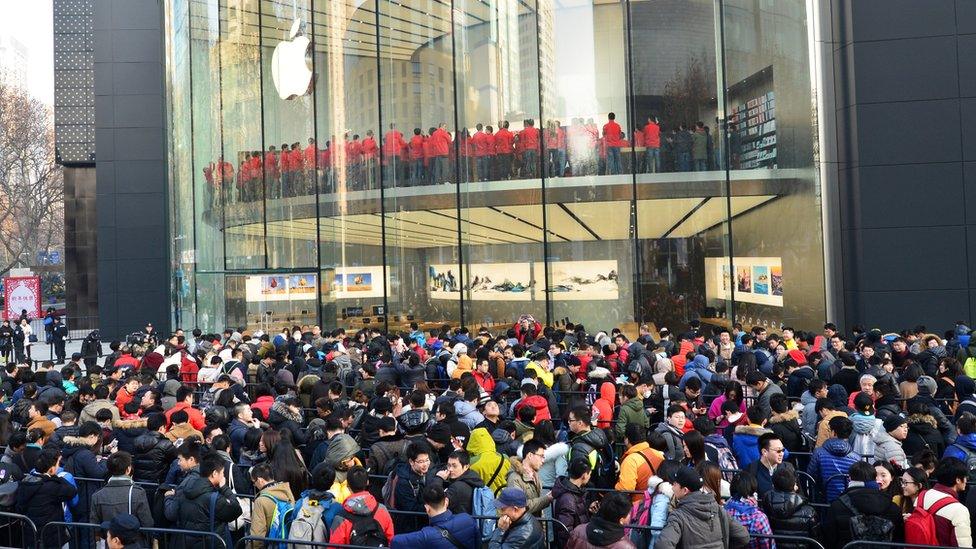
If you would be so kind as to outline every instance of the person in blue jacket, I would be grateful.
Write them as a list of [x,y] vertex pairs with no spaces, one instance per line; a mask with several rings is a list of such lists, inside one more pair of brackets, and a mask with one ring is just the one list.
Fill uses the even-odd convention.
[[736,425],[732,440],[732,449],[738,464],[743,470],[760,457],[758,441],[761,436],[772,431],[766,428],[766,416],[762,408],[757,405],[747,407],[746,414],[749,421],[748,425]]
[[466,513],[454,514],[448,510],[448,500],[441,484],[433,484],[425,488],[422,494],[425,510],[429,518],[429,524],[418,531],[394,536],[390,549],[454,549],[462,547],[474,549],[480,546],[480,533],[476,520],[470,515]]

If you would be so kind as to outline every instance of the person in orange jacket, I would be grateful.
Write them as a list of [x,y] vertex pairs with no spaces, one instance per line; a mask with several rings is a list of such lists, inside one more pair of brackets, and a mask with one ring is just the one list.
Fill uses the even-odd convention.
[[502,180],[509,179],[511,174],[514,146],[514,136],[509,130],[509,121],[504,121],[500,123],[500,128],[496,133],[494,138],[495,150],[495,159],[496,179]]
[[620,126],[615,120],[615,113],[612,112],[608,114],[608,121],[603,128],[603,137],[607,152],[607,173],[612,175],[621,173],[620,154],[622,131]]
[[533,119],[526,119],[525,126],[519,134],[519,140],[522,151],[522,155],[523,177],[537,177],[539,146],[539,130],[535,128]]
[[433,184],[450,183],[450,175],[448,167],[448,158],[450,151],[452,140],[450,134],[447,132],[445,123],[441,123],[438,128],[432,131],[430,136],[431,146],[430,148],[433,161]]
[[425,141],[420,128],[414,128],[414,134],[409,143],[409,150],[411,166],[410,181],[412,185],[419,185],[423,178],[424,174],[424,149]]
[[391,123],[388,130],[383,138],[383,165],[387,167],[384,174],[388,182],[392,182],[400,180],[404,175],[403,167],[404,163],[403,153],[407,150],[407,145],[401,132],[396,129],[395,123]]
[[202,412],[193,406],[193,392],[188,386],[180,386],[176,395],[176,404],[164,414],[166,418],[168,429],[172,424],[172,415],[178,411],[183,410],[188,414],[190,424],[194,429],[201,430],[205,427],[206,422]]
[[372,130],[367,130],[366,136],[361,142],[364,171],[364,178],[367,188],[372,188],[375,184],[375,177],[376,163],[379,153],[378,147]]

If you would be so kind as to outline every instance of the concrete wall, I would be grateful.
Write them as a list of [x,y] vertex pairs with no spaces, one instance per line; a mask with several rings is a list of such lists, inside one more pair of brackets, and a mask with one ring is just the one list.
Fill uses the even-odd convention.
[[133,332],[151,321],[160,332],[169,329],[169,297],[166,182],[164,123],[164,60],[163,7],[159,0],[95,0],[95,82],[97,170],[98,287],[100,328],[104,340]]

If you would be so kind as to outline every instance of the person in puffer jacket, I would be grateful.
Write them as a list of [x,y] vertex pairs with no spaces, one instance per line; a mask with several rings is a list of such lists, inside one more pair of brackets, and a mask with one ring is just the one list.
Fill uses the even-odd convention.
[[860,457],[852,448],[848,441],[853,431],[853,424],[849,418],[842,416],[830,418],[829,427],[833,434],[833,438],[829,439],[813,453],[807,471],[817,482],[819,486],[825,487],[826,501],[830,503],[837,499],[848,483],[842,475],[846,475],[852,464],[859,461]]
[[624,528],[630,509],[630,501],[624,494],[612,493],[603,499],[595,516],[588,523],[579,525],[572,530],[565,549],[598,549],[602,548],[615,549],[635,549],[634,545],[627,536]]
[[470,389],[464,392],[463,400],[456,401],[454,404],[456,413],[459,420],[471,429],[475,429],[485,418],[483,414],[477,409],[477,405],[480,398],[480,392],[476,389]]
[[471,455],[471,470],[478,473],[485,485],[495,493],[506,486],[506,479],[512,463],[497,451],[495,442],[486,429],[479,428],[473,430],[467,445],[467,450]]
[[350,469],[347,476],[349,487],[352,493],[342,502],[342,512],[336,515],[329,529],[331,533],[329,542],[337,544],[349,544],[353,526],[352,521],[345,515],[362,517],[371,516],[377,522],[384,533],[388,542],[392,542],[394,531],[393,521],[389,512],[385,506],[379,503],[368,491],[368,473],[364,468],[357,466]]
[[[796,492],[796,477],[795,470],[791,463],[784,463],[777,467],[772,476],[773,489],[764,495],[761,501],[761,508],[768,518],[771,529],[775,535],[808,537],[816,539],[819,534],[818,521],[815,508],[801,495]],[[802,542],[790,542],[783,540],[777,540],[776,544],[778,549],[808,549],[808,545]]]
[[176,448],[172,442],[164,436],[166,420],[163,414],[150,414],[147,418],[147,431],[135,439],[134,443],[133,464],[134,471],[133,476],[134,480],[155,483],[162,483],[176,454]]
[[908,433],[907,422],[901,415],[893,415],[884,420],[883,427],[875,436],[875,453],[874,457],[876,461],[891,463],[902,470],[909,467],[908,459],[902,447],[901,441],[905,439]]
[[875,417],[872,397],[864,393],[859,393],[854,399],[854,403],[856,412],[850,416],[853,427],[852,449],[863,459],[873,460],[875,453],[875,438],[883,429],[882,422]]
[[956,426],[959,433],[955,442],[947,447],[942,458],[956,458],[968,464],[976,459],[976,418],[969,416],[963,416],[957,421]]
[[679,389],[683,390],[688,380],[693,377],[698,377],[701,381],[703,386],[711,381],[713,373],[709,368],[710,361],[707,356],[700,354],[696,354],[692,360],[686,363],[684,372],[679,381]]
[[[642,515],[647,512],[647,525],[650,530],[636,529],[630,531],[631,540],[643,547],[653,548],[667,520],[673,497],[673,492],[671,484],[668,480],[674,472],[682,466],[680,462],[669,460],[663,462],[655,475],[650,478],[645,494],[651,502],[650,510],[646,512],[642,507],[643,501],[634,504],[631,513],[629,523],[634,524],[638,523],[643,524]],[[644,541],[650,541],[644,546]]]
[[764,412],[757,404],[746,409],[750,424],[736,426],[732,441],[732,447],[739,467],[744,469],[759,458],[760,453],[758,445],[759,436],[773,431],[765,427],[765,421]]
[[585,460],[577,459],[569,464],[569,477],[562,476],[558,477],[551,491],[554,502],[554,518],[567,528],[555,528],[555,539],[558,547],[564,547],[569,538],[570,533],[576,526],[589,522],[590,515],[583,487],[588,483],[591,475],[591,468]]

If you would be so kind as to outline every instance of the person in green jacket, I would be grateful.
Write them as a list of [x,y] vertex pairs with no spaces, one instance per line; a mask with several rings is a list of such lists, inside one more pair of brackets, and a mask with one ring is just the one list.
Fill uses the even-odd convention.
[[497,451],[495,443],[487,429],[477,428],[472,431],[467,446],[467,450],[471,455],[471,470],[479,474],[485,485],[497,494],[506,484],[506,478],[511,467],[511,463]]
[[623,385],[620,390],[620,397],[621,403],[617,420],[614,425],[614,432],[616,436],[616,440],[623,440],[625,434],[626,426],[631,423],[637,424],[645,430],[649,428],[649,418],[644,409],[642,399],[638,397],[637,390],[634,385]]

